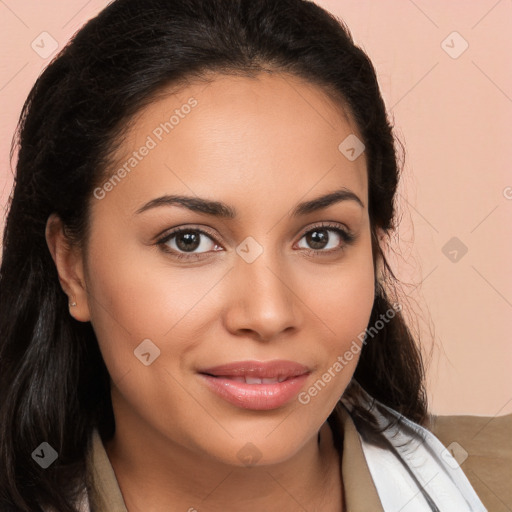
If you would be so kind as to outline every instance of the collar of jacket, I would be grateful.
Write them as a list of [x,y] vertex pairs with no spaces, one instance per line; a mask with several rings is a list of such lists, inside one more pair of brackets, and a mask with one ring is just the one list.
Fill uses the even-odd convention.
[[341,402],[350,415],[357,429],[365,458],[380,500],[385,511],[416,512],[487,512],[459,465],[445,446],[429,431],[373,398],[353,380],[353,385],[358,387],[357,400],[372,416],[378,428],[373,427],[370,421],[365,420],[354,413],[353,405],[346,399],[342,397]]

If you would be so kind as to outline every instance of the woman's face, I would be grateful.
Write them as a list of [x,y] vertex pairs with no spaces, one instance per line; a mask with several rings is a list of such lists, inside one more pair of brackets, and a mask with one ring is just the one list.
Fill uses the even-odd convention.
[[[112,397],[117,430],[165,442],[233,465],[245,465],[249,459],[269,464],[287,460],[316,435],[349,383],[357,364],[361,335],[367,326],[374,298],[374,277],[368,209],[366,162],[357,131],[318,88],[288,75],[262,74],[257,79],[223,76],[208,84],[197,84],[155,101],[135,118],[128,135],[117,152],[111,180],[95,190],[91,210],[91,232],[83,265],[86,293],[72,312],[79,320],[91,321],[112,380]],[[319,202],[319,198],[340,191],[338,200]],[[290,362],[267,367],[258,364],[277,360]],[[187,197],[187,201],[171,201],[174,196]],[[235,368],[211,369],[233,363]],[[353,235],[353,242],[343,236],[343,231]],[[179,228],[187,232],[172,235]],[[343,356],[352,351],[352,360]]]

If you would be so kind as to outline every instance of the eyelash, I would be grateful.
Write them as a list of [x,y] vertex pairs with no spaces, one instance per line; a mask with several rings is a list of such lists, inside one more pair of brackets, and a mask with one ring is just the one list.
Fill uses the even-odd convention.
[[[158,239],[155,245],[159,246],[165,252],[172,255],[175,258],[179,260],[185,259],[190,260],[195,260],[204,259],[207,253],[183,253],[177,252],[173,249],[169,249],[166,244],[173,238],[182,233],[199,233],[208,237],[219,246],[212,234],[202,229],[190,227],[178,228]],[[352,244],[355,240],[355,235],[351,232],[341,228],[337,225],[326,223],[311,227],[301,234],[299,241],[308,234],[316,230],[322,230],[335,231],[341,237],[345,244],[338,248],[329,250],[313,249],[304,249],[307,254],[320,255],[324,253],[328,255],[339,252],[343,252],[347,246]]]

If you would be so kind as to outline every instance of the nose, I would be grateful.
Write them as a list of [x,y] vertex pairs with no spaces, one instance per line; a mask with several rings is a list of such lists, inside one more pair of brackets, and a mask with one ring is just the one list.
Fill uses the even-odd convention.
[[232,334],[250,336],[261,341],[269,341],[297,329],[301,320],[300,307],[301,301],[294,291],[291,268],[279,263],[276,258],[272,258],[264,251],[255,261],[249,263],[242,258],[236,258],[235,267],[230,274],[230,304],[225,316],[226,327]]

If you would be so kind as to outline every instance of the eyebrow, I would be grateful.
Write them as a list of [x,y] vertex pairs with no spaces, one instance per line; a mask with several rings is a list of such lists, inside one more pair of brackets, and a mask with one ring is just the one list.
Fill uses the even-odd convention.
[[[177,195],[165,195],[147,202],[134,213],[139,214],[154,208],[165,206],[177,206],[186,208],[192,211],[227,219],[234,219],[237,215],[237,209],[222,202],[196,197]],[[298,204],[293,210],[291,216],[294,217],[306,215],[319,210],[344,201],[349,201],[354,202],[363,208],[365,207],[360,198],[350,190],[343,188],[308,201]]]

